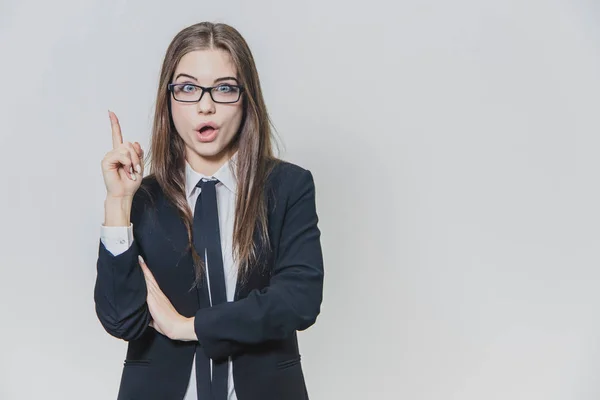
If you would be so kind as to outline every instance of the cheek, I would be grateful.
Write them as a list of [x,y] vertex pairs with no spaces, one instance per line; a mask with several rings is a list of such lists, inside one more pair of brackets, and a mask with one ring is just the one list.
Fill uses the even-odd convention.
[[172,102],[171,107],[172,116],[174,124],[178,131],[185,129],[189,124],[190,118],[189,113],[190,115],[189,107],[185,107],[178,103],[174,104]]
[[232,134],[235,134],[239,129],[241,122],[243,114],[243,110],[240,108],[236,108],[238,109],[233,110],[229,118],[229,124],[232,131]]

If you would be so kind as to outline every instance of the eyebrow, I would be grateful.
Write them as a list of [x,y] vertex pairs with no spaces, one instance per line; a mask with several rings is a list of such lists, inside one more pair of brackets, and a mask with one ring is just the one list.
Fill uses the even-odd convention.
[[[222,77],[215,79],[214,83],[227,80],[234,80],[239,83],[238,79],[234,77]],[[186,77],[195,80],[196,82],[198,81],[194,76],[187,74],[183,73],[179,73],[175,79],[175,80],[179,79],[181,77]]]

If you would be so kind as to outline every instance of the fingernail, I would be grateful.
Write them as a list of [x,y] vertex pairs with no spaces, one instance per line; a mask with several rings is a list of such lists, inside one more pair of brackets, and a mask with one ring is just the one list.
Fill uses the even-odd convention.
[[129,171],[129,173],[133,175],[133,168],[134,167],[130,166]]
[[137,176],[136,178],[135,174],[132,173],[131,175],[131,179],[134,181],[137,181]]
[[141,255],[138,255],[138,261],[141,263],[145,263],[145,262]]
[[136,166],[136,170],[138,174],[141,174],[141,167],[138,163]]

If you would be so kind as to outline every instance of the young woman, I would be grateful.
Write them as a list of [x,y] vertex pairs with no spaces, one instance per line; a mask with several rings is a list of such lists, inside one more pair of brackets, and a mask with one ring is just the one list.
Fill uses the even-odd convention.
[[124,142],[117,117],[111,111],[113,149],[101,160],[107,194],[99,250],[94,298],[97,316],[107,332],[128,342],[118,399],[281,400],[307,399],[296,332],[310,327],[319,315],[322,298],[323,264],[312,174],[299,166],[274,158],[269,120],[252,54],[240,33],[228,25],[204,22],[186,28],[175,36],[165,55],[160,76],[149,158],[150,173],[144,178],[144,154],[139,143]]

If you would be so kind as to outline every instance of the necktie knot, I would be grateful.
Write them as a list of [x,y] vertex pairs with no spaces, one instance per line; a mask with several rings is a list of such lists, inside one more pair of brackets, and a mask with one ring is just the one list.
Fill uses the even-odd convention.
[[208,184],[215,185],[215,187],[218,182],[219,184],[219,180],[215,178],[201,178],[197,184],[196,183],[196,187],[202,189],[203,187],[204,186]]

